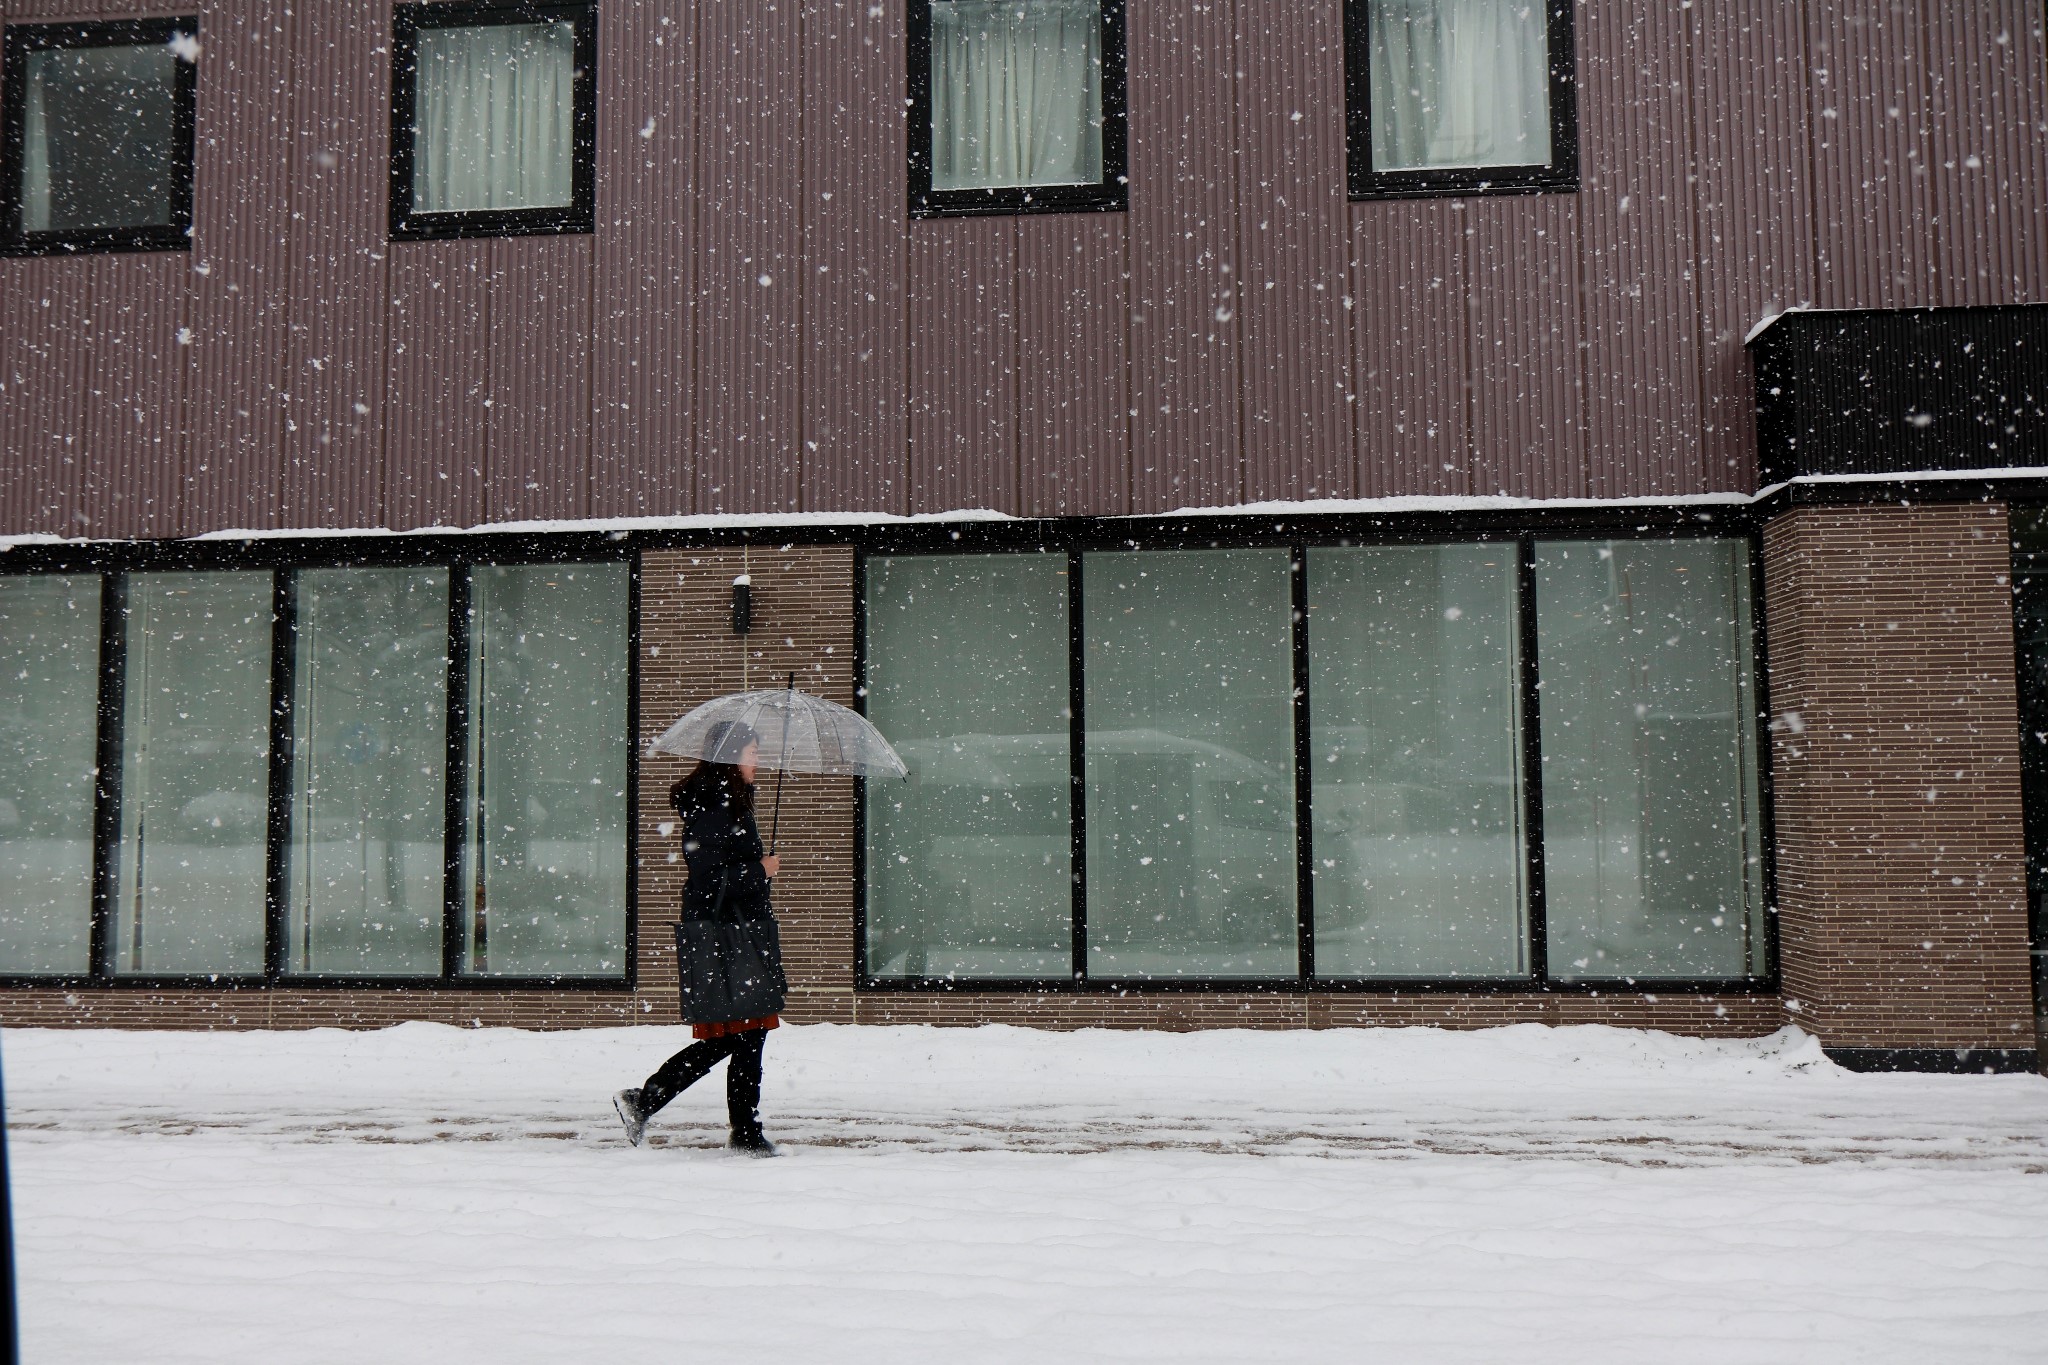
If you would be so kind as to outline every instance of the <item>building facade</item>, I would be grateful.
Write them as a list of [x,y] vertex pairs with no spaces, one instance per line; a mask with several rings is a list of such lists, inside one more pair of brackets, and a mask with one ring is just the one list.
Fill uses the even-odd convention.
[[1796,1022],[1853,1065],[2030,1068],[2038,1058],[2031,954],[2048,888],[2048,567],[2040,303],[2048,272],[2048,44],[2039,7],[1994,0],[1937,17],[1905,2],[1501,5],[1490,0],[1012,0],[174,5],[6,0],[0,85],[0,674],[0,1023],[272,1027],[436,1021],[568,1026],[674,1019],[679,854],[665,794],[683,768],[644,744],[698,701],[789,681],[875,718],[910,763],[903,783],[793,777],[781,795],[781,913],[797,1020],[1167,1027],[1594,1022],[1749,1036]]

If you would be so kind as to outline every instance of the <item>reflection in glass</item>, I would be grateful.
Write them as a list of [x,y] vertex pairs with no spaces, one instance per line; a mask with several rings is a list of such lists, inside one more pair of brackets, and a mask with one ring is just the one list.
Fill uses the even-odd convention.
[[85,973],[89,968],[100,601],[98,576],[0,575],[0,973]]
[[1515,546],[1478,544],[1309,550],[1310,686],[1316,972],[1323,977],[1513,976],[1526,973],[1525,859],[1521,815]]
[[1288,977],[1298,972],[1289,554],[1282,549],[1089,554],[1084,562],[1087,934],[1089,973],[1100,978]]
[[1520,0],[1369,0],[1372,164],[1377,171],[1551,164],[1548,15],[1544,4]]
[[1669,541],[1538,542],[1536,554],[1549,971],[1556,978],[1740,978],[1764,972],[1764,944],[1747,545],[1734,539],[1689,539]]
[[120,972],[155,974],[255,974],[263,971],[272,588],[269,572],[139,573],[127,579],[126,684],[122,723],[121,828],[116,894],[116,967]]
[[937,190],[980,190],[1011,187],[1099,184],[1103,178],[1101,0],[931,0],[932,187]]
[[306,570],[295,577],[296,638],[290,917],[286,964],[292,972],[338,975],[438,974],[441,966],[448,600],[446,568]]
[[1021,555],[874,557],[866,562],[867,713],[897,748],[910,770],[907,782],[873,778],[866,783],[867,971],[877,977],[1039,978],[1068,976],[1072,958],[1067,558]]
[[150,44],[39,50],[28,54],[24,67],[21,205],[24,232],[77,231],[170,224],[173,216],[173,162],[175,151],[177,58],[168,45]]
[[470,738],[464,828],[466,971],[494,975],[623,975],[625,965],[627,773],[628,569],[623,563],[478,567],[473,570],[469,706]]

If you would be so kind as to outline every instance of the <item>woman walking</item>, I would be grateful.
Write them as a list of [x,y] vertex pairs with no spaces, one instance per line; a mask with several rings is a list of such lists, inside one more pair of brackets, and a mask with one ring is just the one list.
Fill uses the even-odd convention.
[[[759,755],[759,738],[749,727],[733,721],[712,727],[707,752],[738,755],[733,763],[702,761],[690,775],[671,789],[671,801],[679,815],[688,877],[683,896],[683,920],[755,920],[772,917],[768,885],[779,870],[779,859],[765,852],[752,814]],[[779,1150],[763,1133],[758,1112],[763,1050],[768,1031],[778,1027],[778,1015],[729,1022],[693,1024],[693,1043],[670,1058],[638,1088],[618,1091],[614,1102],[632,1145],[642,1145],[648,1119],[722,1060],[728,1060],[727,1093],[731,1149],[753,1156],[775,1156]]]

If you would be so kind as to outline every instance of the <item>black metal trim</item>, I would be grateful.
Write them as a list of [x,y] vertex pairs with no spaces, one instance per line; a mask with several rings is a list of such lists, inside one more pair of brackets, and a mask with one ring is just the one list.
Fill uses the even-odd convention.
[[642,558],[637,552],[628,559],[628,590],[625,808],[626,870],[623,980],[629,989],[638,986],[639,841],[639,774],[641,754],[640,725]]
[[1773,982],[1779,979],[1778,871],[1775,814],[1774,754],[1768,665],[1769,653],[1767,586],[1761,533],[1749,537],[1749,570],[1751,605],[1751,665],[1755,726],[1750,746],[1758,766],[1757,844],[1762,860],[1761,889],[1765,936],[1761,973]]
[[273,984],[290,973],[290,855],[295,747],[294,719],[297,647],[296,591],[298,578],[294,570],[273,573],[273,599],[265,894],[265,978]]
[[469,642],[473,604],[472,563],[464,561],[449,565],[447,710],[446,715],[444,778],[444,891],[441,977],[451,980],[464,977],[467,953],[467,926],[464,912],[467,849],[466,826],[468,791],[468,716],[471,685]]
[[114,976],[118,883],[118,850],[121,814],[120,765],[124,734],[126,653],[127,586],[125,575],[110,573],[101,576],[100,660],[97,703],[99,729],[96,748],[95,801],[89,968],[92,978],[107,979]]
[[1370,38],[1367,0],[1345,0],[1345,56],[1347,187],[1351,200],[1502,194],[1575,192],[1580,186],[1572,0],[1548,0],[1549,97],[1553,159],[1547,165],[1376,171],[1371,160]]
[[295,975],[273,980],[261,974],[199,974],[168,975],[52,976],[0,973],[0,989],[61,987],[99,991],[246,990],[282,993],[372,989],[398,991],[491,993],[500,990],[544,990],[631,993],[631,985],[620,977],[543,976],[533,977],[469,977],[445,978],[417,975]]
[[22,225],[22,177],[25,154],[25,66],[31,51],[169,43],[176,34],[198,37],[199,23],[195,16],[81,23],[6,26],[0,50],[0,155],[0,258],[130,251],[188,251],[191,244],[195,146],[197,66],[179,56],[174,89],[170,197],[171,221],[167,224],[99,229],[28,232]]
[[1859,1072],[1903,1072],[1945,1074],[2012,1074],[2037,1072],[2040,1068],[2040,1056],[2034,1048],[1901,1048],[1835,1047],[1823,1045],[1824,1054],[1843,1069]]
[[1317,976],[1314,913],[1314,869],[1311,734],[1308,550],[1303,544],[1290,547],[1290,628],[1293,744],[1295,801],[1298,977],[1309,981]]
[[1534,537],[1521,537],[1516,542],[1516,596],[1521,737],[1523,825],[1526,889],[1526,970],[1533,980],[1549,981],[1546,853],[1545,849],[1541,729],[1541,687]]
[[1070,728],[1070,889],[1071,979],[1076,986],[1084,986],[1089,982],[1087,924],[1087,810],[1086,726],[1083,552],[1070,547],[1067,555],[1068,701]]
[[[853,839],[851,862],[853,869],[853,936],[851,960],[856,981],[868,978],[868,956],[867,781],[857,774],[853,781]],[[867,713],[867,554],[857,546],[853,552],[852,577],[853,613],[853,659],[852,672],[853,710],[865,717]]]
[[932,123],[930,0],[909,0],[907,18],[907,152],[909,179],[909,218],[918,219],[967,216],[1124,211],[1128,203],[1128,117],[1125,0],[1102,0],[1101,14],[1103,179],[1099,184],[1022,187],[957,191],[933,189],[930,127]]
[[[389,236],[394,242],[594,232],[596,204],[595,177],[597,70],[596,10],[594,0],[486,0],[482,3],[400,4],[394,7],[391,46],[390,207]],[[413,208],[413,177],[418,35],[425,29],[567,22],[574,27],[575,79],[571,202],[564,207],[427,213]]]

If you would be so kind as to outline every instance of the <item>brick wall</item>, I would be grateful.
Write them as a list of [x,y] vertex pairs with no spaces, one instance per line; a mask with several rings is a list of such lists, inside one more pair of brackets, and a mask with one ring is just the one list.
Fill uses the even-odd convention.
[[2007,518],[2002,505],[1796,509],[1771,522],[1765,538],[1781,963],[1788,1012],[1826,1044],[1846,1048],[2033,1048]]

